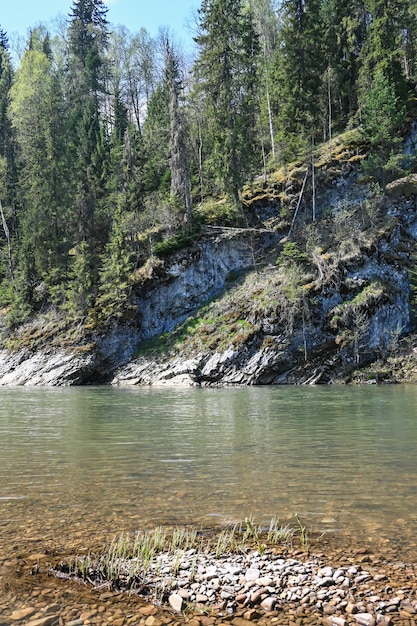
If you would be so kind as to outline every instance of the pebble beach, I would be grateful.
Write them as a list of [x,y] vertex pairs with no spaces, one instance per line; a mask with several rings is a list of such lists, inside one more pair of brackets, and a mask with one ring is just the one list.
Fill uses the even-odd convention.
[[[57,560],[45,554],[6,558],[1,561],[0,626],[20,625],[33,626],[82,626],[90,624],[121,626],[155,626],[189,624],[193,626],[219,626],[223,624],[246,626],[251,624],[301,626],[311,624],[327,626],[347,626],[351,624],[362,626],[417,625],[417,565],[413,562],[386,559],[383,555],[364,548],[357,550],[345,548],[339,538],[337,547],[326,553],[319,550],[320,545],[313,545],[308,553],[300,547],[248,551],[244,554],[225,554],[201,553],[193,549],[179,552],[174,555],[161,553],[147,571],[146,580],[139,581],[136,589],[123,589],[123,573],[119,579],[117,587],[109,581],[92,580],[81,582],[59,573]],[[126,561],[125,572],[130,567]]]

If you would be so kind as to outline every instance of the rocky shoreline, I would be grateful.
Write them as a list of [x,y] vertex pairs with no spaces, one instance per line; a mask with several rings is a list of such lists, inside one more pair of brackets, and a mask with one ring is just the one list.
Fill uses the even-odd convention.
[[[46,590],[33,592],[32,597],[20,605],[16,597],[16,607],[12,612],[4,611],[0,600],[0,625],[23,624],[27,626],[82,626],[90,624],[112,624],[116,626],[158,626],[187,623],[193,626],[219,626],[226,623],[235,626],[247,626],[251,624],[301,626],[309,624],[319,624],[325,626],[386,626],[393,625],[414,626],[417,622],[417,565],[400,561],[387,561],[382,557],[364,550],[351,554],[342,550],[330,557],[322,553],[306,554],[302,549],[249,551],[245,554],[202,554],[192,549],[173,554],[161,554],[149,570],[140,590],[123,591],[123,574],[119,580],[118,589],[111,583],[92,581],[87,586],[66,580],[57,580],[52,602],[46,603],[51,578],[46,577],[44,567],[32,566],[33,580],[46,583]],[[79,596],[89,594],[90,601],[76,607],[74,589],[79,589]],[[128,572],[130,564],[126,561],[124,572]]]
[[[323,556],[304,557],[282,553],[252,551],[247,554],[228,555],[202,554],[192,549],[187,551],[159,555],[156,561],[147,571],[146,580],[141,581],[140,595],[162,605],[167,604],[177,613],[190,610],[206,612],[211,611],[217,618],[230,620],[236,612],[244,610],[243,619],[252,620],[263,616],[276,617],[291,610],[309,613],[313,619],[324,618],[324,623],[330,626],[344,626],[350,623],[365,626],[388,626],[392,621],[394,615],[413,619],[417,614],[417,601],[416,590],[412,593],[409,585],[399,588],[392,587],[389,581],[389,563],[380,563],[377,569],[365,558],[362,563],[349,566],[334,566],[327,564]],[[404,564],[396,565],[401,568],[408,569],[412,577],[416,574],[414,566]],[[127,560],[123,568],[126,576],[132,564]]]

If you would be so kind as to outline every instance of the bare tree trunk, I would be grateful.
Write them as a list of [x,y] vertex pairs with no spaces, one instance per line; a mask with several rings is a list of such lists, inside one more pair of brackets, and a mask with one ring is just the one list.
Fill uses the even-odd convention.
[[187,228],[191,228],[192,224],[192,211],[191,188],[190,179],[187,164],[186,150],[184,136],[184,124],[183,117],[179,102],[178,95],[180,88],[180,84],[178,75],[177,62],[175,54],[167,40],[166,45],[167,60],[166,60],[170,94],[170,144],[171,154],[170,159],[171,181],[171,194],[179,198],[184,202],[185,208],[185,220]]
[[312,139],[312,154],[311,158],[312,178],[312,221],[315,222],[316,220],[316,193],[315,174],[314,153],[314,139]]
[[328,68],[328,132],[329,142],[331,142],[332,138],[332,115],[331,82],[331,67],[329,63]]
[[302,186],[297,204],[292,221],[290,227],[288,234],[288,238],[290,238],[295,222],[298,212],[302,199],[306,183],[310,168],[308,167],[304,178]]
[[1,201],[0,202],[0,211],[3,228],[6,237],[8,248],[8,262],[10,277],[13,283],[15,282],[13,269],[12,254],[12,249],[11,244],[10,233],[5,217],[2,206]]
[[264,52],[265,73],[266,89],[267,107],[268,111],[269,129],[271,144],[271,150],[273,159],[275,160],[275,143],[273,125],[271,103],[270,97],[269,82],[269,78],[267,61],[266,46],[266,40],[264,37],[264,46],[263,44]]

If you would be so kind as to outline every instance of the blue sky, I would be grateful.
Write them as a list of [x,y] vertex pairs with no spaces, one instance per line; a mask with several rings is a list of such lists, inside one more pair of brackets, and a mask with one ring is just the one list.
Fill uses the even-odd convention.
[[[111,24],[123,24],[132,32],[138,31],[142,26],[152,35],[156,35],[159,26],[168,27],[177,40],[187,44],[192,38],[191,30],[195,24],[195,16],[200,5],[200,0],[107,0],[108,10],[108,19]],[[42,22],[53,29],[53,20],[58,16],[67,16],[70,12],[73,0],[17,0],[11,1],[3,0],[0,15],[0,25],[10,38],[17,35],[25,36],[29,28]]]

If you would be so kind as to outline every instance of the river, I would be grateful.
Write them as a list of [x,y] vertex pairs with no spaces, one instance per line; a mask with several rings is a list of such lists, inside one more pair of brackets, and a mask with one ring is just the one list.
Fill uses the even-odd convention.
[[281,387],[208,389],[190,388],[145,388],[117,389],[106,387],[62,388],[2,388],[0,400],[0,531],[4,545],[32,553],[52,546],[76,550],[108,538],[115,533],[153,527],[157,524],[215,526],[253,516],[256,522],[267,525],[272,517],[294,526],[296,513],[311,532],[342,534],[367,541],[415,547],[417,532],[417,386]]

